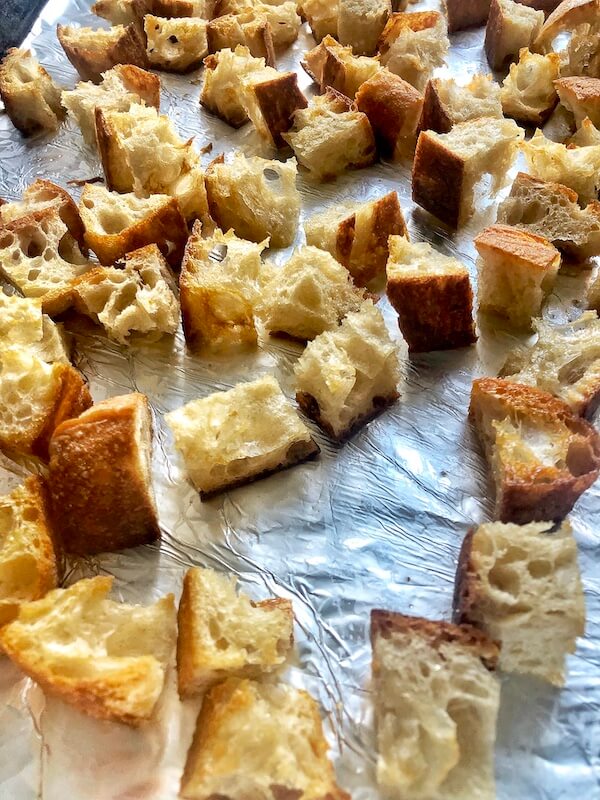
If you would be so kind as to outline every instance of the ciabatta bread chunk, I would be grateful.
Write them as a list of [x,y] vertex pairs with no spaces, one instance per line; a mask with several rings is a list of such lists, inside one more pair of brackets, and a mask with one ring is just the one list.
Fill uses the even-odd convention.
[[389,258],[387,264],[387,297],[399,316],[399,326],[411,352],[420,352],[461,347],[473,344],[476,340],[472,309],[473,295],[468,270],[461,262],[436,251],[427,243],[411,243],[403,236],[391,236],[389,242]]
[[546,239],[524,230],[505,225],[497,224],[486,229],[473,240],[480,257],[478,264],[478,292],[479,310],[500,316],[517,328],[530,329],[532,317],[539,316],[544,299],[553,287],[561,260],[560,252]]
[[494,800],[494,748],[501,685],[491,672],[497,665],[498,646],[483,633],[468,625],[456,625],[374,609],[371,615],[372,668],[377,744],[377,780],[381,790],[390,796],[413,800]]
[[192,568],[185,574],[178,614],[177,660],[179,692],[182,697],[189,697],[202,693],[215,684],[229,677],[258,677],[263,673],[269,673],[282,665],[293,644],[293,611],[291,601],[280,598],[272,598],[255,603],[245,594],[237,591],[235,577],[223,575],[210,569]]
[[448,30],[452,33],[468,28],[483,25],[487,20],[490,9],[490,0],[444,0],[443,5],[446,11],[448,22]]
[[48,499],[43,480],[38,477],[30,477],[10,494],[0,498],[0,628],[17,617],[21,604],[40,599],[57,586],[59,577],[59,566],[56,548],[50,526]]
[[67,57],[84,81],[101,82],[102,74],[118,64],[129,64],[144,68],[148,66],[145,47],[142,35],[136,25],[132,24],[125,26],[119,25],[106,29],[93,29],[88,27],[66,26],[58,24],[57,29],[57,37]]
[[42,599],[22,605],[17,618],[0,631],[0,644],[7,655],[47,692],[56,695],[85,714],[134,726],[150,719],[162,692],[167,668],[172,656],[175,640],[175,611],[173,594],[165,596],[151,606],[133,606],[107,599],[113,581],[113,577],[97,577],[81,580],[66,589],[54,589]]
[[251,8],[238,14],[226,14],[210,21],[207,27],[207,44],[209,53],[218,53],[222,50],[229,49],[233,50],[238,46],[245,46],[253,57],[263,58],[268,65],[275,66],[276,59],[272,27],[265,15],[255,13],[254,9]]
[[411,84],[422,93],[434,69],[444,65],[449,43],[444,17],[436,11],[424,11],[411,13],[398,13],[391,16],[384,29],[379,42],[379,49],[381,64]]
[[185,466],[191,480],[203,499],[290,467],[317,455],[320,450],[273,376],[268,375],[252,382],[242,383],[227,391],[216,392],[204,398],[195,400],[165,416],[165,420],[173,432],[177,449],[181,452]]
[[104,112],[115,111],[128,111],[133,104],[145,104],[159,109],[160,97],[160,80],[156,75],[132,65],[125,64],[114,67],[103,74],[101,83],[81,82],[72,90],[61,92],[61,102],[80,129],[86,143],[93,147],[97,146],[95,123],[95,108],[100,107]]
[[358,311],[349,313],[339,327],[322,333],[309,343],[294,368],[296,380],[296,398],[301,409],[312,418],[334,439],[341,441],[397,400],[400,375],[398,348],[389,335],[382,314],[370,300],[366,300]]
[[260,297],[261,285],[263,281],[261,254],[267,245],[267,241],[257,244],[238,238],[231,230],[224,234],[218,228],[210,237],[202,238],[200,223],[197,222],[187,245],[179,282],[184,333],[187,345],[193,350],[218,349],[247,344],[255,344],[257,337],[254,319],[254,308]]
[[548,393],[533,387],[498,378],[482,378],[474,381],[469,414],[484,448],[496,488],[495,520],[524,524],[534,521],[560,520],[570,512],[580,495],[594,483],[600,471],[600,437],[591,425],[575,414],[567,404]]
[[196,69],[201,66],[202,61],[208,53],[207,28],[208,21],[200,18],[183,18],[169,19],[147,14],[144,18],[144,31],[146,35],[146,51],[149,64],[154,68],[170,72],[183,73]]
[[342,45],[331,36],[326,34],[319,45],[304,54],[301,64],[322,92],[330,87],[350,98],[354,97],[359,87],[367,80],[381,70],[381,66],[377,58],[354,55],[352,47]]
[[345,45],[350,45],[355,53],[359,55],[372,55],[376,52],[379,39],[392,11],[392,6],[390,0],[374,0],[370,2],[363,0],[338,0],[338,12],[337,29],[339,41]]
[[176,199],[168,195],[154,194],[146,198],[140,197],[133,193],[120,194],[108,191],[105,187],[93,184],[85,184],[80,201],[80,208],[85,227],[85,242],[96,254],[101,264],[110,266],[130,252],[150,244],[156,244],[174,268],[179,268],[188,236],[188,229]]
[[407,230],[397,192],[396,191],[374,200],[361,203],[351,202],[333,206],[307,220],[304,225],[307,244],[328,251],[333,257],[347,268],[357,286],[364,286],[376,279],[384,276],[389,252],[388,240],[391,235],[408,236]]
[[223,231],[233,229],[237,236],[255,242],[262,242],[269,237],[272,247],[288,247],[294,240],[297,232],[300,209],[300,195],[296,185],[297,168],[295,158],[283,162],[255,157],[247,157],[236,151],[230,161],[212,162],[206,174],[206,185],[211,216]]
[[419,130],[431,130],[441,133],[447,133],[456,124],[480,117],[491,117],[502,118],[503,114],[500,96],[500,87],[488,76],[477,74],[464,86],[456,83],[453,78],[429,80],[425,91],[422,114],[419,124]]
[[567,256],[578,261],[600,254],[600,202],[592,201],[583,209],[579,206],[577,193],[562,184],[548,182],[518,172],[508,197],[499,205],[497,222],[514,226],[546,238]]
[[69,363],[69,349],[66,338],[61,326],[54,323],[47,315],[42,313],[40,302],[29,298],[23,298],[15,294],[9,296],[0,291],[0,353],[7,348],[24,348],[31,351],[45,362],[50,363],[57,361]]
[[[485,39],[485,49],[488,62],[491,68],[495,70],[500,70],[509,62],[513,62],[522,49],[530,47],[540,32],[544,21],[544,13],[514,0],[491,0]],[[524,82],[519,88],[526,87]]]
[[337,0],[330,2],[327,0],[302,0],[300,6],[302,15],[307,21],[314,38],[319,43],[326,35],[337,39],[338,33],[338,4]]
[[14,48],[8,50],[0,65],[0,93],[6,112],[14,126],[26,136],[45,130],[57,130],[65,112],[62,107],[60,89],[44,68],[38,62],[29,50],[21,50]]
[[441,134],[431,131],[422,131],[419,136],[413,167],[413,200],[450,227],[456,228],[465,223],[474,212],[474,185],[486,174],[492,175],[493,183],[492,191],[498,191],[507,181],[507,175],[517,155],[519,143],[524,139],[524,132],[514,121],[487,117],[456,124],[448,133]]
[[160,338],[163,334],[174,335],[178,329],[180,314],[179,303],[176,295],[177,285],[171,270],[155,244],[151,244],[127,254],[122,267],[100,267],[93,269],[76,281],[74,287],[75,309],[102,325],[110,338],[122,344],[126,344],[131,334],[142,334],[154,340]]
[[518,63],[511,64],[509,73],[502,84],[501,98],[504,115],[529,125],[542,125],[548,118],[556,106],[558,99],[555,82],[560,73],[560,58],[555,52],[546,55],[534,54],[525,48],[520,51]]
[[290,145],[299,163],[308,170],[311,177],[319,182],[333,179],[350,167],[354,169],[368,166],[374,162],[376,157],[376,148],[374,136],[368,117],[364,114],[353,109],[350,101],[344,96],[328,88],[324,95],[314,97],[307,108],[295,111],[293,126],[289,132],[282,134],[282,139]]
[[521,146],[530,171],[534,177],[551,182],[560,183],[574,190],[579,196],[580,203],[585,204],[597,199],[600,186],[600,144],[582,147],[569,147],[546,138],[541,130],[537,130],[529,141],[523,142]]
[[310,340],[327,330],[334,330],[348,313],[358,310],[366,296],[364,291],[353,284],[349,272],[328,253],[310,245],[296,250],[290,259],[281,268],[273,268],[273,277],[263,288],[262,297],[255,310],[267,330],[275,334],[282,334],[302,340]]
[[594,126],[600,126],[600,79],[588,77],[567,77],[556,81],[555,86],[559,96],[561,104],[573,113],[578,129],[587,117]]
[[552,523],[539,522],[521,526],[497,522],[485,524],[470,531],[463,543],[456,578],[455,601],[455,621],[477,626],[501,645],[498,665],[503,671],[532,675],[559,687],[564,686],[567,654],[575,652],[577,637],[583,636],[585,624],[585,605],[577,557],[577,546],[568,522],[564,522],[559,530],[551,533]]
[[4,349],[0,356],[0,447],[9,454],[32,454],[46,460],[48,454],[48,444],[54,430],[65,420],[77,416],[92,404],[92,398],[81,374],[69,364],[63,362],[47,363],[32,348],[15,346]]
[[151,480],[152,438],[152,417],[146,395],[133,393],[103,400],[76,418],[64,422],[55,429],[50,444],[49,485],[54,526],[60,531],[65,550],[70,553],[87,554],[113,551],[155,541],[160,535]]
[[560,325],[553,325],[541,319],[533,320],[533,326],[537,334],[537,342],[531,347],[518,347],[509,354],[500,374],[512,381],[533,386],[550,393],[564,401],[576,414],[591,417],[600,403],[600,322],[595,311],[586,311],[576,320]]

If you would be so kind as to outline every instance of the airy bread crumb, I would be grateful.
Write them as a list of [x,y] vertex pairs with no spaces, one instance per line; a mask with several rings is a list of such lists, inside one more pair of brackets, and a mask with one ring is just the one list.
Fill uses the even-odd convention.
[[227,49],[233,50],[238,46],[245,46],[252,56],[264,59],[268,66],[275,66],[276,58],[273,40],[273,30],[265,15],[256,13],[252,7],[238,14],[226,14],[210,21],[207,27],[208,52],[216,54]]
[[[257,29],[264,26],[268,29],[268,49],[272,57],[272,62],[267,59],[269,64],[274,65],[274,48],[284,48],[296,41],[302,23],[295,0],[285,0],[281,2],[273,3],[260,0],[218,0],[216,10],[212,21],[217,22],[225,16],[235,16],[242,24],[247,23]],[[258,55],[266,57],[265,53],[255,53]],[[209,41],[211,27],[209,24]]]
[[369,3],[364,0],[338,0],[338,10],[337,29],[339,41],[345,45],[350,45],[355,53],[361,55],[371,55],[376,52],[379,39],[392,12],[392,3],[388,0],[373,0]]
[[39,64],[30,51],[12,48],[7,51],[0,65],[0,95],[7,114],[16,128],[26,136],[45,130],[57,130],[64,115],[59,88],[44,68]]
[[61,326],[54,323],[47,315],[42,313],[40,301],[29,298],[22,298],[15,294],[9,296],[0,291],[0,352],[12,347],[25,348],[47,363],[58,361],[68,364],[70,360],[66,338]]
[[381,64],[411,84],[422,93],[434,69],[443,66],[450,45],[444,17],[436,11],[424,11],[411,13],[398,13],[392,14],[382,33],[379,44],[379,49]]
[[146,51],[149,63],[153,68],[171,72],[184,73],[200,67],[203,59],[208,53],[207,29],[208,21],[200,18],[181,18],[169,19],[148,14],[144,18],[144,31],[146,35]]
[[556,81],[555,86],[559,96],[561,104],[573,113],[577,127],[579,129],[586,118],[595,126],[600,126],[600,79],[588,77],[567,77]]
[[546,55],[534,54],[525,48],[520,51],[518,63],[511,64],[509,73],[503,82],[501,96],[504,115],[531,125],[540,125],[544,123],[557,105],[558,99],[555,82],[560,73],[560,58],[555,52]]
[[424,95],[422,115],[418,126],[419,130],[431,130],[441,133],[448,133],[455,124],[482,117],[494,117],[500,119],[503,115],[500,97],[500,88],[489,75],[475,74],[467,85],[458,85],[453,78],[429,80]]
[[305,53],[301,63],[304,69],[318,86],[321,93],[330,87],[350,98],[354,97],[360,86],[366,81],[382,69],[378,59],[354,55],[352,47],[342,45],[331,36],[327,34],[318,46]]
[[[529,8],[526,4],[509,0],[491,0],[485,38],[485,49],[489,66],[495,70],[500,70],[517,56],[523,48],[529,48],[540,32],[544,21],[544,11]],[[522,89],[527,86],[523,80]]]

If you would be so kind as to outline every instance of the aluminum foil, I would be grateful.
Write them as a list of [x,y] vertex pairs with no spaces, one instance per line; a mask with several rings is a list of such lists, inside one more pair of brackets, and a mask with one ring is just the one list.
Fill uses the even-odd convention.
[[[209,361],[187,355],[182,334],[153,344],[114,345],[94,326],[73,323],[77,364],[87,376],[95,400],[135,390],[148,394],[155,417],[154,481],[163,532],[161,544],[69,563],[66,582],[97,573],[115,576],[114,595],[127,602],[147,603],[167,592],[179,594],[184,570],[196,564],[237,574],[243,590],[258,599],[273,594],[292,599],[296,618],[296,649],[283,678],[314,693],[321,704],[340,784],[357,800],[377,799],[370,679],[369,612],[374,606],[437,619],[450,617],[455,566],[462,539],[470,525],[490,519],[493,493],[485,463],[466,416],[472,378],[495,373],[515,339],[479,321],[480,338],[476,347],[407,359],[400,401],[341,447],[314,431],[322,450],[321,458],[203,504],[187,479],[163,415],[190,400],[270,372],[292,397],[292,368],[300,350],[290,342],[262,339],[255,353]],[[178,702],[172,674],[156,722],[137,731],[88,718],[42,692],[5,659],[0,661],[0,800],[92,800],[169,800],[175,798],[198,704]],[[600,799],[600,583],[597,484],[580,501],[571,517],[579,546],[587,606],[587,633],[569,662],[569,679],[563,692],[523,678],[503,679],[497,750],[498,797],[502,800]],[[304,218],[342,199],[365,199],[398,190],[413,240],[424,240],[464,261],[475,277],[474,234],[495,219],[495,201],[482,200],[470,225],[452,237],[410,201],[410,164],[379,164],[316,187],[300,177]],[[16,199],[37,176],[61,183],[101,175],[100,164],[69,121],[55,134],[24,141],[4,115],[0,119],[0,196]],[[183,136],[194,136],[199,148],[212,144],[210,157],[239,148],[248,153],[267,155],[250,126],[236,131],[198,108],[200,72],[180,78],[163,75],[162,110],[170,115]],[[56,22],[103,25],[89,13],[89,0],[51,0],[28,38],[41,62],[63,86],[73,86],[77,78],[55,38]],[[488,72],[482,49],[482,30],[455,35],[445,74],[466,81],[474,72]],[[544,313],[555,320],[579,314],[585,286],[593,272],[588,268],[562,275]],[[315,44],[305,31],[297,43],[280,58],[278,67],[298,69],[302,89],[313,90],[298,63],[302,52]],[[28,467],[1,459],[0,491],[7,491],[21,480]],[[398,336],[395,316],[384,298],[379,302],[394,335]],[[437,2],[418,2],[414,10],[439,6]],[[286,251],[270,255],[282,261]]]

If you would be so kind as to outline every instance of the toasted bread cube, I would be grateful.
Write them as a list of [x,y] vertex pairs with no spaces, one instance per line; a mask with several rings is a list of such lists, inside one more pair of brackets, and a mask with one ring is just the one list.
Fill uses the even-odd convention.
[[381,64],[411,84],[422,93],[434,69],[444,65],[449,46],[445,21],[440,13],[433,11],[393,14],[386,25],[380,38],[379,49]]
[[447,15],[449,32],[454,33],[461,30],[482,25],[487,21],[490,8],[490,0],[444,0],[444,5]]
[[369,299],[363,303],[358,311],[349,313],[336,329],[323,332],[308,344],[294,368],[296,379],[296,399],[301,409],[312,418],[334,439],[343,440],[398,399],[398,385],[400,377],[398,349],[390,337],[381,313]]
[[384,276],[389,252],[388,240],[391,235],[408,236],[407,230],[397,193],[392,192],[380,198],[362,203],[351,202],[334,206],[308,220],[304,225],[307,244],[328,251],[333,257],[347,268],[357,286],[364,286],[377,278]]
[[[513,61],[522,49],[530,47],[540,32],[544,21],[544,13],[514,0],[491,0],[485,39],[485,49],[488,62],[491,68],[495,70],[500,70],[509,62]],[[522,90],[525,86],[524,82],[517,87]]]
[[515,327],[529,329],[533,317],[539,316],[544,298],[552,289],[560,264],[561,259],[559,251],[545,238],[520,229],[505,225],[495,225],[487,228],[473,240],[480,257],[478,264],[478,298],[480,311],[495,314],[506,319]]
[[596,22],[580,24],[574,28],[568,42],[566,49],[560,53],[562,63],[561,74],[566,77],[588,76],[594,78],[600,78],[600,28],[597,23],[597,16],[600,11],[600,6],[597,5],[596,16]]
[[113,25],[128,25],[132,23],[141,23],[143,16],[148,10],[148,6],[152,0],[98,0],[91,6],[91,11],[96,15],[107,20]]
[[227,48],[205,59],[205,72],[200,101],[204,107],[234,127],[239,127],[249,120],[246,104],[246,94],[245,86],[255,75],[259,81],[272,79],[278,76],[277,71],[266,66],[264,58],[255,58],[247,47],[238,44],[233,51]]
[[216,494],[248,483],[292,466],[317,455],[319,450],[308,429],[300,419],[291,403],[286,398],[274,377],[268,375],[252,382],[242,383],[227,391],[216,392],[202,399],[195,400],[165,416],[165,420],[174,433],[176,447],[181,453],[190,478],[203,500]]
[[307,107],[307,100],[298,87],[296,72],[279,73],[267,66],[265,73],[269,70],[269,75],[261,79],[261,73],[257,73],[243,82],[245,107],[249,117],[260,135],[273,147],[286,147],[282,135],[292,127],[295,111]]
[[377,781],[382,791],[402,798],[458,800],[494,800],[494,748],[501,685],[491,672],[497,665],[498,646],[483,633],[468,625],[456,625],[375,609],[371,613],[372,665],[377,746]]
[[213,349],[255,343],[257,338],[254,320],[254,308],[260,296],[262,263],[261,254],[267,243],[255,244],[239,238],[231,231],[224,234],[218,229],[208,238],[202,238],[200,224],[196,222],[192,235],[188,242],[179,281],[184,332],[187,345],[193,350],[200,350],[206,347]]
[[207,40],[209,53],[215,53],[227,49],[234,49],[239,46],[243,46],[247,48],[252,56],[264,59],[267,65],[274,66],[276,59],[271,26],[265,15],[257,14],[252,8],[239,14],[227,14],[210,21],[207,28]]
[[352,48],[343,46],[330,35],[326,35],[319,44],[311,50],[305,53],[301,63],[304,69],[318,86],[321,93],[330,87],[350,98],[354,97],[360,86],[382,69],[378,59],[354,55]]
[[273,270],[273,278],[263,287],[262,298],[255,310],[268,332],[281,334],[304,341],[312,339],[327,330],[334,330],[349,312],[358,310],[366,296],[364,291],[353,284],[349,272],[328,253],[310,246],[298,249],[282,267]]
[[502,118],[503,114],[500,96],[500,87],[488,76],[477,74],[464,86],[457,84],[452,78],[429,80],[425,91],[422,114],[419,123],[419,130],[432,130],[439,133],[447,133],[456,124],[480,117],[491,117]]
[[63,421],[78,415],[92,404],[92,398],[81,374],[67,362],[46,363],[32,348],[15,346],[3,350],[0,357],[0,447],[10,454],[32,454],[47,460],[49,441],[54,431]]
[[95,29],[84,27],[57,25],[57,37],[67,57],[84,81],[100,82],[103,73],[118,64],[129,64],[144,68],[148,66],[144,42],[137,25],[131,24],[126,26],[118,25],[108,29]]
[[10,348],[25,348],[44,361],[50,363],[57,361],[65,363],[70,363],[67,340],[61,326],[54,323],[47,315],[42,313],[40,302],[29,298],[23,298],[15,294],[9,296],[0,291],[0,351]]
[[188,235],[188,229],[176,199],[167,195],[156,194],[146,198],[141,198],[132,193],[120,194],[94,184],[85,184],[80,201],[81,215],[84,221],[86,243],[96,254],[101,264],[110,265],[132,251],[150,244],[156,244],[172,266],[179,269]]
[[148,14],[144,18],[144,31],[146,35],[146,52],[149,64],[154,68],[169,72],[184,73],[199,68],[208,52],[207,29],[208,21],[200,18],[181,18],[169,19]]
[[40,599],[57,586],[59,577],[59,567],[57,553],[50,526],[48,498],[43,479],[32,476],[8,495],[0,498],[0,629],[16,617],[22,604]]
[[556,80],[555,85],[561,104],[573,113],[578,129],[587,117],[595,127],[600,126],[600,79],[588,77],[568,77]]
[[389,242],[390,255],[387,265],[387,294],[390,302],[399,315],[399,326],[411,352],[423,352],[467,346],[476,341],[472,310],[473,295],[468,271],[464,265],[457,260],[437,252],[427,243],[411,243],[403,236],[391,236]]
[[584,119],[579,128],[565,143],[569,145],[574,145],[577,147],[586,147],[596,145],[600,145],[600,132],[589,118]]
[[236,591],[236,577],[219,574],[212,569],[191,568],[185,574],[178,614],[177,660],[179,692],[183,698],[199,694],[228,677],[259,677],[261,673],[271,672],[283,664],[293,644],[293,613],[291,601],[280,598],[272,598],[255,603],[243,593]]
[[337,0],[330,2],[326,0],[302,0],[300,5],[303,17],[307,20],[309,26],[315,40],[319,42],[327,36],[337,38],[338,34],[338,4]]
[[339,41],[343,44],[352,46],[353,51],[360,55],[371,55],[376,52],[379,39],[392,11],[390,0],[375,0],[371,3],[364,0],[338,0],[338,12],[337,29]]
[[[255,54],[267,58],[267,63],[274,65],[274,49],[286,47],[296,41],[302,23],[295,0],[285,0],[275,3],[258,0],[217,0],[213,22],[217,21],[225,16],[234,16],[251,37],[258,36],[260,29],[264,28],[264,33],[268,33],[268,44],[266,35],[262,44],[268,48],[272,63],[263,52]],[[252,44],[246,41],[246,45],[252,49]],[[210,25],[209,27],[209,45],[210,41]]]
[[160,534],[151,478],[152,440],[152,417],[146,395],[133,393],[103,400],[76,418],[64,422],[55,429],[50,444],[49,484],[54,525],[60,531],[65,551],[82,555],[114,551],[155,541]]
[[504,115],[530,125],[540,125],[544,123],[557,105],[558,97],[554,83],[560,73],[560,57],[555,53],[544,55],[530,53],[527,48],[520,50],[518,63],[511,64],[509,73],[503,82],[501,96]]
[[241,152],[236,152],[229,163],[213,163],[206,172],[206,184],[211,215],[221,230],[233,229],[238,236],[256,242],[261,242],[268,238],[272,247],[287,247],[293,242],[297,231],[300,208],[300,195],[296,185],[297,166],[294,158],[283,162],[267,160],[259,157],[246,158]]
[[16,619],[0,631],[0,645],[11,660],[47,692],[56,695],[82,712],[91,716],[137,726],[151,718],[162,691],[175,640],[175,611],[173,594],[165,596],[151,606],[133,606],[113,601],[107,598],[113,582],[113,577],[96,577],[78,581],[69,588],[52,590],[43,599],[23,604]]
[[524,139],[524,132],[514,121],[487,117],[456,124],[447,134],[439,134],[432,131],[422,131],[419,136],[413,167],[412,184],[413,200],[450,227],[456,228],[465,223],[474,211],[474,193],[475,185],[485,173],[493,177],[493,191],[498,191],[507,180],[507,174],[517,156],[519,142]]
[[64,115],[59,88],[47,72],[32,55],[30,50],[21,50],[11,47],[0,64],[0,95],[7,114],[16,128],[26,136],[45,130],[55,131]]
[[591,425],[575,414],[563,401],[540,389],[498,378],[482,378],[473,382],[469,414],[484,448],[487,460],[492,470],[496,491],[494,519],[522,524],[534,521],[560,520],[568,514],[581,494],[594,483],[600,472],[600,437]]
[[296,111],[293,126],[289,132],[282,134],[282,138],[291,146],[300,164],[306,168],[313,179],[320,181],[332,180],[348,168],[355,169],[368,166],[375,161],[376,151],[374,135],[368,118],[365,114],[352,109],[350,101],[344,96],[328,88],[325,95],[314,97],[307,108]]
[[554,41],[563,31],[571,31],[585,24],[594,25],[597,21],[597,17],[600,6],[598,0],[563,0],[552,12],[547,18],[534,43],[534,49],[538,52],[549,52]]
[[500,375],[512,381],[536,387],[561,399],[578,415],[591,417],[600,403],[600,323],[595,311],[586,311],[576,320],[560,325],[552,325],[541,319],[533,320],[533,326],[537,334],[537,342],[531,347],[518,347],[509,354],[502,368]]

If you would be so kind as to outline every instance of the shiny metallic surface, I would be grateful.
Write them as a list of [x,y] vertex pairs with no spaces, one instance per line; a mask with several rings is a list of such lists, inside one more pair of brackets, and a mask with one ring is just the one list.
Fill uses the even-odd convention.
[[[163,415],[189,400],[273,372],[292,397],[292,369],[301,349],[291,343],[262,337],[256,351],[208,360],[187,355],[181,331],[175,338],[123,347],[110,343],[98,328],[73,321],[76,363],[89,379],[94,400],[135,390],[148,394],[155,418],[154,480],[163,534],[161,544],[69,563],[67,582],[92,574],[115,575],[114,596],[142,604],[172,590],[178,596],[185,569],[202,564],[238,574],[243,589],[257,599],[273,594],[292,599],[296,617],[296,651],[284,678],[311,691],[320,700],[340,783],[357,800],[379,798],[374,781],[373,717],[370,694],[369,612],[374,606],[437,619],[450,617],[455,566],[461,542],[469,526],[490,518],[493,497],[486,467],[466,417],[471,381],[476,376],[496,373],[516,339],[478,319],[480,339],[474,348],[418,356],[407,361],[399,402],[341,447],[314,431],[322,452],[319,459],[202,504],[188,481]],[[198,704],[179,704],[172,677],[156,722],[136,731],[87,718],[43,693],[5,660],[0,660],[0,800],[117,800],[175,799]],[[579,546],[587,606],[587,633],[569,663],[569,682],[562,693],[534,681],[504,677],[497,750],[498,797],[502,800],[600,799],[600,570],[599,485],[583,496],[571,517]],[[474,235],[495,218],[497,200],[480,199],[474,220],[452,237],[410,201],[410,164],[385,164],[345,175],[331,184],[315,185],[300,177],[304,219],[340,200],[372,198],[397,189],[412,236],[463,260],[475,277]],[[100,164],[69,121],[54,135],[23,140],[5,116],[0,117],[0,195],[12,200],[38,176],[62,183],[101,175]],[[198,108],[200,72],[175,78],[163,74],[162,111],[170,115],[184,138],[193,136],[199,149],[213,145],[205,160],[241,147],[246,153],[268,155],[249,126],[236,131]],[[71,87],[77,79],[53,34],[57,20],[97,25],[86,0],[52,0],[30,37],[40,61],[61,84]],[[543,314],[557,320],[578,315],[592,269],[565,270]],[[456,35],[445,72],[463,80],[475,72],[489,72],[482,52],[482,30]],[[302,51],[315,44],[304,31],[296,44],[279,59],[278,67],[299,69],[301,87],[308,90],[311,82],[298,65]],[[1,458],[0,488],[3,492],[20,482],[26,468]],[[380,303],[392,332],[399,337],[395,315],[384,298]],[[410,8],[437,7],[437,2],[420,2]],[[287,252],[268,254],[280,263]]]

